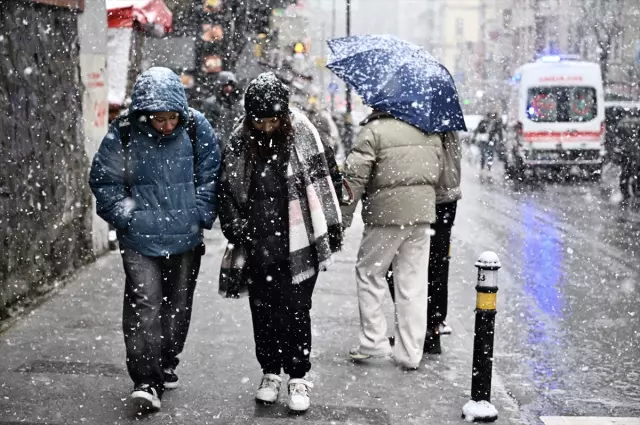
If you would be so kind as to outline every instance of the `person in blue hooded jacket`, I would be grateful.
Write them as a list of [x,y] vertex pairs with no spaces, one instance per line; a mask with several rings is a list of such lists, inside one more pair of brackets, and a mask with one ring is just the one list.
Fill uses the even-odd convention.
[[169,69],[156,67],[142,73],[136,81],[128,114],[114,121],[94,158],[90,175],[90,185],[96,198],[98,215],[116,228],[126,277],[123,310],[123,331],[125,339],[128,372],[134,383],[133,400],[141,409],[160,409],[163,390],[179,386],[175,370],[186,339],[191,317],[193,296],[204,248],[203,229],[211,229],[216,216],[215,210],[216,188],[220,163],[219,144],[209,123],[201,113],[189,108],[180,78]]

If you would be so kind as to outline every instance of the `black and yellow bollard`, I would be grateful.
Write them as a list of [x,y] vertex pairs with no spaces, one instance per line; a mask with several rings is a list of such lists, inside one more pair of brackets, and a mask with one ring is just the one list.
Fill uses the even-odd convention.
[[478,280],[476,288],[477,293],[475,330],[473,356],[471,399],[463,408],[462,417],[468,421],[485,422],[494,422],[498,417],[498,410],[490,403],[491,395],[491,389],[496,302],[498,287],[498,270],[502,267],[498,257],[494,252],[488,251],[482,254],[475,265],[478,269]]

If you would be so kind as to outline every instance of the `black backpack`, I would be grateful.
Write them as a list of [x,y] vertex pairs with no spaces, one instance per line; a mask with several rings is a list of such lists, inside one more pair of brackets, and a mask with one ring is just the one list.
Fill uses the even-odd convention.
[[[131,125],[129,113],[127,113],[117,118],[117,127],[119,128],[121,144],[122,144],[125,167],[125,185],[129,194],[131,191],[131,186],[132,178],[128,164],[129,156],[128,150],[131,137]],[[197,185],[197,173],[196,175],[198,161],[196,145],[197,140],[196,123],[195,116],[192,109],[189,109],[189,116],[185,127],[193,149],[193,159],[194,163],[193,170],[194,181]]]

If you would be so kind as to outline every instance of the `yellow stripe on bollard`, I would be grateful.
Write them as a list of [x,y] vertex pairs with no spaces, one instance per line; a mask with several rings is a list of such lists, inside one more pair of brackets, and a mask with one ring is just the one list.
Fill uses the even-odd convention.
[[489,293],[477,292],[477,299],[476,308],[482,310],[496,310],[497,298],[497,293]]

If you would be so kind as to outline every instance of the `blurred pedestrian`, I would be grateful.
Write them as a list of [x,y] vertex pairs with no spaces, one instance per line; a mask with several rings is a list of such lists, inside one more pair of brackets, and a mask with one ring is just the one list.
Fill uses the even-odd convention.
[[288,374],[288,408],[293,411],[306,411],[310,405],[309,392],[313,385],[306,377],[310,369],[312,296],[319,271],[325,270],[331,261],[332,254],[340,248],[342,235],[340,210],[325,156],[323,145],[316,130],[305,116],[289,109],[289,89],[272,73],[264,73],[250,83],[245,94],[245,119],[229,140],[223,155],[219,207],[222,230],[229,243],[221,269],[220,292],[227,297],[237,297],[248,291],[253,324],[257,359],[264,373],[256,393],[256,400],[270,404],[277,400],[282,381],[281,372]]
[[210,229],[215,219],[215,196],[220,159],[217,141],[210,125],[201,113],[189,108],[180,78],[167,68],[151,68],[139,77],[133,89],[132,100],[128,113],[114,120],[93,161],[90,176],[90,185],[96,198],[98,214],[117,230],[126,278],[123,308],[123,331],[125,340],[127,369],[135,387],[130,398],[143,409],[160,409],[164,389],[178,387],[178,377],[175,372],[188,332],[192,310],[193,296],[203,251],[203,228]]
[[631,109],[622,116],[616,124],[615,130],[621,142],[620,157],[619,163],[621,168],[619,178],[619,187],[622,195],[621,206],[628,207],[632,205],[632,199],[640,193],[640,184],[638,176],[640,171],[640,110],[636,109]]
[[462,196],[460,185],[461,175],[461,147],[457,132],[442,133],[444,163],[443,170],[436,188],[436,220],[431,227],[434,232],[430,244],[429,269],[429,289],[427,331],[424,348],[424,352],[432,354],[438,354],[442,353],[440,338],[440,334],[450,334],[452,330],[446,323],[448,308],[448,287],[452,229],[456,216],[457,202]]
[[374,111],[364,122],[353,149],[347,158],[344,171],[346,180],[356,200],[351,206],[343,208],[343,218],[346,225],[351,223],[357,200],[363,199],[362,214],[365,226],[356,266],[360,320],[359,346],[350,351],[351,359],[362,360],[389,355],[393,351],[386,335],[387,325],[382,307],[384,297],[387,290],[386,273],[393,263],[396,309],[394,358],[403,368],[417,370],[422,357],[427,327],[427,286],[431,224],[436,221],[436,188],[443,168],[443,149],[439,133],[427,133],[384,112]]
[[219,73],[217,77],[216,88],[211,96],[207,97],[203,103],[203,112],[212,125],[216,134],[220,141],[222,151],[226,143],[231,134],[242,118],[244,113],[240,100],[240,92],[235,74],[229,71],[224,71]]
[[306,106],[305,111],[308,118],[318,131],[325,144],[332,148],[334,152],[338,152],[341,142],[339,129],[330,112],[316,102],[316,103]]
[[316,104],[307,106],[304,112],[312,124],[318,131],[320,138],[323,143],[325,150],[325,154],[336,193],[338,199],[341,199],[342,193],[342,175],[337,160],[337,154],[343,154],[343,149],[341,144],[339,131],[329,112],[319,107]]
[[503,137],[503,126],[502,121],[498,113],[494,112],[489,112],[483,120],[479,123],[477,128],[474,133],[474,138],[480,150],[480,158],[481,176],[483,176],[485,168],[490,175],[491,172],[496,148],[502,143]]

